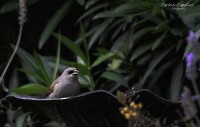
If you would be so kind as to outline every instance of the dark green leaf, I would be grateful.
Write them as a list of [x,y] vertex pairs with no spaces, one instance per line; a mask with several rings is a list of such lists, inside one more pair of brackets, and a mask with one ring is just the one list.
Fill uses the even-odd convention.
[[107,28],[109,26],[109,22],[107,22],[107,23],[96,31],[95,32],[91,37],[90,41],[89,42],[88,48],[90,49],[99,37],[103,32],[104,34],[104,32]]
[[[98,25],[93,28],[88,32],[86,33],[86,37],[90,36],[103,27],[107,24],[109,23],[106,21]],[[83,42],[83,38],[81,37],[78,39],[77,39],[75,43],[76,43],[76,44],[81,42],[82,40]]]
[[116,82],[121,84],[122,85],[126,87],[128,87],[127,81],[123,78],[125,77],[123,77],[118,73],[114,71],[106,71],[102,73],[101,77],[105,78],[109,80],[112,80]]
[[155,50],[161,43],[164,38],[165,38],[166,32],[164,33],[154,42],[152,47],[151,50]]
[[139,56],[143,54],[149,50],[150,50],[150,49],[152,46],[152,44],[148,44],[150,45],[145,45],[140,47],[133,52],[130,59],[132,61],[139,57]]
[[106,60],[112,57],[113,55],[114,57],[114,53],[107,53],[109,54],[102,55],[97,58],[93,63],[91,66],[91,68],[92,68],[100,64]]
[[159,3],[155,5],[152,11],[152,15],[156,15],[156,14],[160,13],[161,9],[161,7],[160,3]]
[[85,6],[85,9],[87,9],[93,5],[100,0],[91,0],[87,1],[87,2]]
[[182,79],[184,72],[183,65],[182,61],[175,69],[173,75],[172,74],[171,85],[170,89],[171,99],[173,101],[178,101],[180,96],[180,94],[182,83]]
[[147,87],[149,88],[147,89],[153,90],[151,89],[155,88],[156,84],[157,86],[157,82],[160,78],[161,76],[162,78],[164,71],[165,73],[168,68],[169,70],[169,68],[174,62],[175,61],[170,61],[168,62],[167,62],[160,67],[157,71],[155,75],[153,76],[151,81],[150,82]]
[[34,52],[35,62],[39,70],[39,73],[41,73],[41,75],[44,79],[46,83],[46,84],[50,84],[51,82],[50,78],[48,77],[50,77],[49,74],[49,72],[48,74],[46,68],[45,70],[45,64],[46,66],[48,65],[43,63],[43,62],[40,56],[38,56],[40,55],[36,53],[36,52]]
[[112,12],[113,11],[104,11],[106,12],[101,12],[97,14],[93,17],[93,21],[94,20],[101,18],[109,18],[120,17],[124,16],[124,15]]
[[46,82],[40,74],[40,73],[35,72],[37,71],[32,71],[29,69],[18,69],[23,72],[29,77],[31,76],[31,78],[35,78],[35,80],[39,81],[45,84],[45,85],[49,85],[50,84],[46,84]]
[[138,3],[134,2],[136,3],[126,3],[119,6],[114,10],[115,13],[124,14],[138,12],[144,10],[144,9],[138,1]]
[[28,115],[31,113],[29,112],[27,113],[25,113],[17,117],[16,122],[16,127],[24,127],[24,124]]
[[136,33],[135,32],[134,39],[135,40],[136,40],[142,37],[149,32],[153,31],[154,29],[154,27],[147,27],[143,29],[142,29]]
[[9,89],[11,89],[17,87],[19,84],[19,79],[18,74],[17,65],[15,65],[13,69],[12,73],[9,80],[10,80],[8,87],[9,85]]
[[66,65],[76,67],[80,73],[80,74],[85,75],[89,75],[90,73],[90,72],[87,67],[80,63],[79,63],[68,61],[65,62]]
[[83,6],[85,4],[85,0],[76,0],[79,4]]
[[26,84],[20,87],[16,88],[15,87],[12,91],[17,94],[21,94],[25,95],[30,94],[39,94],[44,93],[42,94],[46,93],[46,89],[48,89],[44,86],[39,84],[35,84],[33,83],[31,84]]
[[[38,68],[37,67],[34,61],[34,59],[32,55],[31,55],[23,49],[19,47],[17,51],[18,56],[23,60],[23,64],[24,62],[29,68],[34,70]],[[13,48],[16,46],[12,45],[10,46]]]
[[162,30],[163,29],[167,31],[168,23],[171,21],[169,20],[164,20],[164,21],[158,24],[155,28],[155,30],[160,30],[161,29]]
[[73,0],[68,0],[62,5],[63,6],[59,8],[54,15],[49,21],[45,27],[45,29],[43,31],[39,40],[39,48],[41,49],[44,44],[52,33],[58,24],[62,19],[65,15],[66,13],[70,8],[72,6]]
[[115,59],[123,59],[123,57],[119,55],[120,53],[119,52],[117,53],[111,52],[111,51],[104,48],[97,48],[97,50],[100,54],[101,55],[105,55],[109,53],[113,53],[114,54],[112,58]]
[[156,57],[152,60],[147,70],[144,75],[140,85],[143,85],[144,84],[146,80],[150,75],[154,69],[166,55],[170,52],[172,48],[171,48],[167,50],[166,50],[161,53]]
[[54,70],[53,80],[57,79],[56,78],[57,73],[60,61],[60,55],[61,49],[60,42],[61,44],[60,39],[60,31],[59,33],[58,40],[57,53],[56,58],[56,62]]
[[95,11],[96,11],[109,5],[107,4],[101,4],[96,6],[95,6],[89,10],[84,13],[77,21],[77,22],[81,22],[80,21],[88,16],[89,16],[93,13],[95,13]]
[[87,61],[88,60],[86,65],[87,65],[88,68],[90,65],[90,58],[88,49],[88,45],[86,37],[86,34],[82,24],[81,22],[80,25],[81,36],[83,39],[84,49],[87,57]]
[[[60,35],[61,42],[68,48],[75,53],[75,55],[81,56],[80,57],[83,61],[85,65],[87,62],[86,56],[85,55],[78,45],[77,45],[72,41],[68,38],[66,36]],[[54,35],[54,37],[58,39],[59,35],[56,33],[52,34]]]
[[200,13],[200,5],[193,5],[195,6],[185,8],[184,10],[180,11],[178,11],[178,12],[181,17],[184,16],[199,16],[200,15],[199,11]]

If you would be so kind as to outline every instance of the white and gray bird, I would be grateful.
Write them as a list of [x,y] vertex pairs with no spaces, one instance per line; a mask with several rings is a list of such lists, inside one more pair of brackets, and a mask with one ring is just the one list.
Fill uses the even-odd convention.
[[75,96],[79,94],[80,92],[80,85],[78,79],[78,71],[77,69],[73,67],[68,67],[70,68],[65,69],[63,73],[62,73],[60,77],[59,77],[52,83],[47,91],[48,98],[60,98],[64,97]]

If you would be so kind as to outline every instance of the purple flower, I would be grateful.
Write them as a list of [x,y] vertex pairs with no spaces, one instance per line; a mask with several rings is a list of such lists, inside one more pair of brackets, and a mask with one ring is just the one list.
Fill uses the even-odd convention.
[[193,52],[189,52],[186,57],[186,76],[189,80],[193,80],[197,78],[197,72],[196,69],[197,71],[196,63],[195,54]]
[[192,44],[193,43],[198,41],[198,37],[197,37],[196,33],[190,30],[188,35],[186,39],[188,43]]
[[186,66],[189,67],[190,67],[194,64],[195,60],[195,56],[193,52],[189,52],[186,57]]

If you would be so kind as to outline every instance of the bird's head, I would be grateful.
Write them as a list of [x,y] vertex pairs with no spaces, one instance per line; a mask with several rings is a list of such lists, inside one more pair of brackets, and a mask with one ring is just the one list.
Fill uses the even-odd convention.
[[64,76],[65,76],[69,79],[77,79],[79,71],[75,68],[73,67],[69,67],[66,69],[65,70],[62,75],[64,74]]

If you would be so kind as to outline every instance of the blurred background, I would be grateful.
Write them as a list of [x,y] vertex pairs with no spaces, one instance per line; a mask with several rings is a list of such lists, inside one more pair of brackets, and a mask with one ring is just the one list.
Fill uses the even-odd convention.
[[[125,91],[133,86],[136,90],[143,89],[148,89],[154,92],[160,96],[172,100],[179,100],[181,91],[183,85],[191,85],[185,76],[185,56],[189,49],[186,39],[190,30],[195,31],[199,38],[200,32],[200,8],[199,1],[195,0],[180,0],[174,1],[152,0],[69,0],[27,0],[27,21],[24,26],[20,47],[5,76],[4,82],[10,93],[37,95],[43,95],[46,89],[57,76],[68,66],[74,66],[78,68],[80,72],[79,80],[83,91],[92,91],[98,89],[103,89],[114,93],[118,90]],[[2,71],[12,52],[16,43],[19,28],[18,21],[18,0],[1,0],[0,5],[0,70]],[[0,94],[1,98],[8,94],[1,89]]]
[[[9,94],[15,94],[45,97],[45,92],[48,87],[62,72],[67,66],[75,66],[80,72],[79,79],[82,92],[91,91],[101,89],[106,90],[114,94],[119,90],[124,91],[133,88],[136,90],[145,89],[149,89],[161,97],[174,101],[180,100],[180,96],[183,86],[188,86],[193,90],[191,83],[186,77],[185,73],[186,69],[185,59],[192,47],[190,43],[195,42],[195,50],[197,69],[199,74],[199,53],[200,47],[198,41],[200,34],[200,5],[198,0],[116,0],[26,0],[27,9],[26,16],[27,20],[24,26],[20,45],[14,58],[4,78],[4,84],[9,90],[8,94],[0,87],[0,95],[1,99]],[[17,41],[19,31],[18,16],[19,0],[0,0],[0,72],[2,73]],[[28,119],[29,113],[18,112],[0,109],[0,125],[9,126],[18,126],[23,125],[25,119]],[[199,83],[198,76],[196,82]]]

